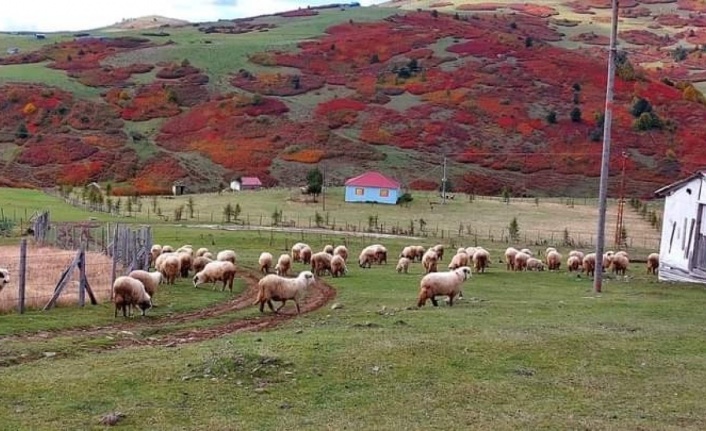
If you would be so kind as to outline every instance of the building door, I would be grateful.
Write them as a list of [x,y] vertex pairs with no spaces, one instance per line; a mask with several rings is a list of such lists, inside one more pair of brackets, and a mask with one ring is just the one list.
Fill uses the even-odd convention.
[[700,205],[699,208],[696,230],[696,237],[694,240],[694,249],[695,253],[693,254],[692,267],[702,271],[706,272],[706,205]]

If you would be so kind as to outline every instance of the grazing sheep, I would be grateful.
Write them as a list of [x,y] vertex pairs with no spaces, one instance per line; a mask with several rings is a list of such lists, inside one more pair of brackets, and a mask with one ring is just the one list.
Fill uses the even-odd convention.
[[151,248],[150,253],[150,263],[151,265],[155,265],[156,260],[163,250],[162,251],[162,246],[158,244],[154,244]]
[[194,253],[193,248],[191,245],[185,245],[176,250],[176,253],[187,253],[193,258]]
[[417,245],[415,246],[411,246],[414,248],[415,254],[415,259],[411,259],[413,260],[411,261],[417,260],[421,262],[422,259],[424,254],[426,251],[424,247],[422,246]]
[[617,252],[611,260],[611,269],[613,273],[624,276],[629,265],[629,259],[626,253]]
[[416,250],[414,246],[405,246],[402,250],[399,256],[401,258],[407,258],[413,261],[416,256]]
[[228,261],[234,264],[236,263],[237,256],[235,252],[232,250],[222,250],[217,253],[216,260],[219,261]]
[[629,260],[629,256],[627,252],[622,250],[617,252],[613,255],[613,257],[618,256],[622,256],[620,255],[627,257]]
[[325,245],[323,249],[323,253],[324,252],[330,255],[333,255],[334,249],[333,245]]
[[215,281],[222,281],[223,285],[220,291],[224,291],[227,286],[232,294],[233,284],[236,273],[236,267],[231,261],[215,261],[207,264],[202,271],[196,273],[193,279],[193,284],[195,288],[204,283],[211,282],[215,291]]
[[175,284],[176,279],[181,273],[181,262],[178,256],[173,253],[170,253],[165,256],[164,260],[157,265],[156,269],[161,272],[164,278],[164,282],[171,285]]
[[556,252],[557,250],[556,248],[552,247],[548,247],[545,251],[545,257],[549,255],[550,252]]
[[437,272],[438,258],[436,251],[432,248],[429,248],[424,254],[422,258],[422,264],[426,273]]
[[602,270],[604,271],[611,267],[612,260],[614,255],[614,252],[610,251],[606,252],[603,256],[602,263]]
[[[258,295],[254,305],[259,304],[260,312],[264,312],[264,306],[266,302],[270,310],[276,313],[285,306],[287,300],[294,300],[298,314],[300,314],[300,309],[299,300],[305,295],[307,288],[315,283],[315,278],[313,273],[309,271],[303,271],[295,278],[285,278],[277,275],[271,274],[264,277],[258,282]],[[283,302],[275,311],[272,303],[273,300]]]
[[281,254],[275,267],[275,271],[277,275],[282,276],[287,276],[291,268],[292,261],[291,257],[287,254]]
[[138,307],[142,312],[142,316],[145,316],[148,309],[152,307],[151,298],[142,282],[134,278],[126,276],[117,277],[113,284],[113,301],[115,305],[115,318],[118,314],[118,310],[122,310],[123,316],[127,317],[132,314],[133,307]]
[[210,251],[205,253],[201,256],[208,259],[212,261],[216,259]]
[[505,259],[506,265],[507,270],[514,270],[515,268],[515,257],[519,251],[513,247],[508,247],[510,248],[507,248],[504,255],[505,255]]
[[192,265],[192,269],[194,273],[196,273],[202,271],[205,266],[209,263],[213,261],[213,259],[211,259],[205,256],[198,256],[193,260]]
[[311,258],[313,253],[311,248],[307,245],[305,245],[301,250],[300,254],[301,260],[302,263],[306,264],[310,264]]
[[647,273],[649,274],[656,275],[659,267],[659,254],[657,253],[652,253],[648,255],[647,260]]
[[406,257],[401,257],[398,262],[396,267],[396,271],[399,273],[405,272],[403,273],[407,274],[408,273],[408,269],[411,262],[410,258]]
[[308,247],[308,245],[304,243],[298,242],[293,245],[291,249],[291,255],[293,262],[301,262],[301,251],[304,247]]
[[375,252],[372,248],[367,247],[361,251],[358,261],[361,268],[370,268],[372,264],[376,259]]
[[578,257],[580,262],[582,262],[585,256],[583,252],[576,250],[571,250],[568,255],[569,257],[573,256],[577,256]]
[[0,268],[0,292],[10,281],[10,274],[8,270],[4,268]]
[[139,280],[143,285],[148,295],[152,298],[154,298],[158,287],[162,280],[162,276],[161,272],[157,271],[153,272],[149,272],[142,270],[134,270],[127,275],[130,277]]
[[258,260],[259,270],[264,274],[269,273],[273,263],[273,257],[271,253],[267,252],[262,252]]
[[459,249],[463,251],[458,251],[453,257],[451,261],[448,266],[448,270],[453,270],[465,266],[470,266],[470,259],[467,253],[466,255],[465,249]]
[[332,257],[331,255],[325,252],[317,252],[311,256],[310,263],[311,267],[311,271],[318,277],[326,274],[326,272],[332,273],[331,263]]
[[474,268],[478,274],[478,272],[484,273],[489,264],[490,260],[490,256],[488,251],[482,248],[478,248],[474,254],[473,259]]
[[514,257],[514,263],[513,265],[514,271],[522,271],[527,269],[527,263],[531,256],[524,252],[520,251],[520,252],[516,253]]
[[193,264],[193,259],[192,254],[187,251],[182,249],[183,250],[177,253],[180,263],[180,274],[182,278],[187,278],[189,275],[189,271]]
[[472,261],[473,257],[473,256],[475,253],[479,248],[480,247],[467,247],[465,250],[466,253]]
[[433,305],[438,307],[438,303],[435,298],[437,295],[448,296],[448,304],[452,307],[454,298],[458,295],[462,295],[461,290],[462,283],[466,280],[471,277],[471,269],[468,267],[461,267],[451,271],[440,273],[433,273],[425,275],[420,282],[420,291],[417,306],[420,307],[424,306],[427,300],[431,299]]
[[521,252],[526,254],[531,257],[534,255],[532,251],[531,250],[527,248],[524,248],[520,250]]
[[197,249],[195,256],[198,257],[204,256],[207,253],[209,253],[209,249],[204,247]]
[[347,269],[345,261],[342,257],[338,255],[334,255],[331,259],[330,264],[330,271],[333,277],[341,277],[347,273]]
[[529,271],[544,271],[545,267],[544,263],[539,259],[532,257],[531,257],[527,259],[526,264],[526,270]]
[[338,255],[342,257],[344,261],[347,261],[348,257],[348,250],[344,245],[340,245],[336,247],[335,248],[333,254]]
[[375,257],[375,261],[379,264],[387,264],[387,256],[388,252],[387,248],[382,245],[378,244],[374,244],[365,248],[368,249],[373,250]]
[[169,245],[165,245],[163,246],[162,247],[162,253],[173,253],[174,251],[173,247]]
[[583,269],[586,273],[587,276],[594,276],[596,267],[596,253],[589,253],[584,256],[583,261]]
[[436,253],[439,261],[443,260],[444,250],[444,245],[442,244],[438,244],[432,247],[432,248]]
[[582,261],[578,256],[574,255],[573,255],[568,257],[567,262],[567,267],[569,272],[580,271],[582,265]]
[[547,266],[550,271],[559,270],[561,265],[562,255],[558,251],[554,250],[547,253],[546,258],[546,262]]

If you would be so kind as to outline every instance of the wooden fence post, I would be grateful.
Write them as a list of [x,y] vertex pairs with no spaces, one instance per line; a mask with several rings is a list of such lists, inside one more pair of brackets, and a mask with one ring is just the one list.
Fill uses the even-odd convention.
[[27,243],[27,239],[22,239],[21,243],[20,252],[19,284],[18,303],[18,310],[19,314],[24,314],[25,310],[25,303],[26,281],[26,265]]
[[79,252],[78,264],[79,272],[80,272],[79,279],[79,287],[78,304],[81,308],[85,306],[85,294],[86,294],[84,281],[85,279],[85,250],[82,245]]
[[113,236],[113,240],[110,249],[110,253],[112,258],[111,277],[111,283],[110,285],[111,293],[110,297],[112,301],[114,296],[113,287],[116,278],[117,262],[117,252],[118,230],[119,224],[116,224]]

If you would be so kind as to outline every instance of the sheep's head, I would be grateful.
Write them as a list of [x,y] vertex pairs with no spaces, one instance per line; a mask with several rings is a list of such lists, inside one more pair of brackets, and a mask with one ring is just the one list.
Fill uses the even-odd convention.
[[193,283],[194,287],[196,287],[200,284],[203,283],[202,277],[202,273],[200,272],[193,276]]
[[471,278],[472,274],[471,268],[466,266],[464,266],[457,269],[456,268],[456,273],[460,275],[464,281],[470,278]]
[[10,281],[10,275],[8,270],[3,268],[0,268],[0,292]]
[[152,306],[151,298],[147,297],[147,298],[142,300],[137,304],[139,309],[142,311],[142,316],[146,316],[146,311],[150,309]]

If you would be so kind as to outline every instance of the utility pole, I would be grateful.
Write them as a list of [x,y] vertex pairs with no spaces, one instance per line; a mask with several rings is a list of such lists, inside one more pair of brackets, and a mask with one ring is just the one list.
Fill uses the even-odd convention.
[[323,209],[322,209],[325,213],[326,209],[325,204],[326,203],[325,199],[326,193],[326,166],[324,163],[323,167],[322,178],[322,201]]
[[443,167],[442,188],[442,204],[445,205],[446,201],[446,191],[447,173],[446,168],[447,170],[446,160],[447,162],[446,156],[444,156],[443,161]]
[[609,175],[609,169],[613,100],[613,96],[617,50],[616,41],[617,37],[618,15],[618,0],[612,0],[612,15],[610,39],[610,48],[608,62],[608,69],[604,118],[604,125],[603,142],[599,191],[599,213],[597,229],[595,272],[594,273],[594,293],[602,293],[602,288],[603,270],[602,266],[604,249],[608,181]]

